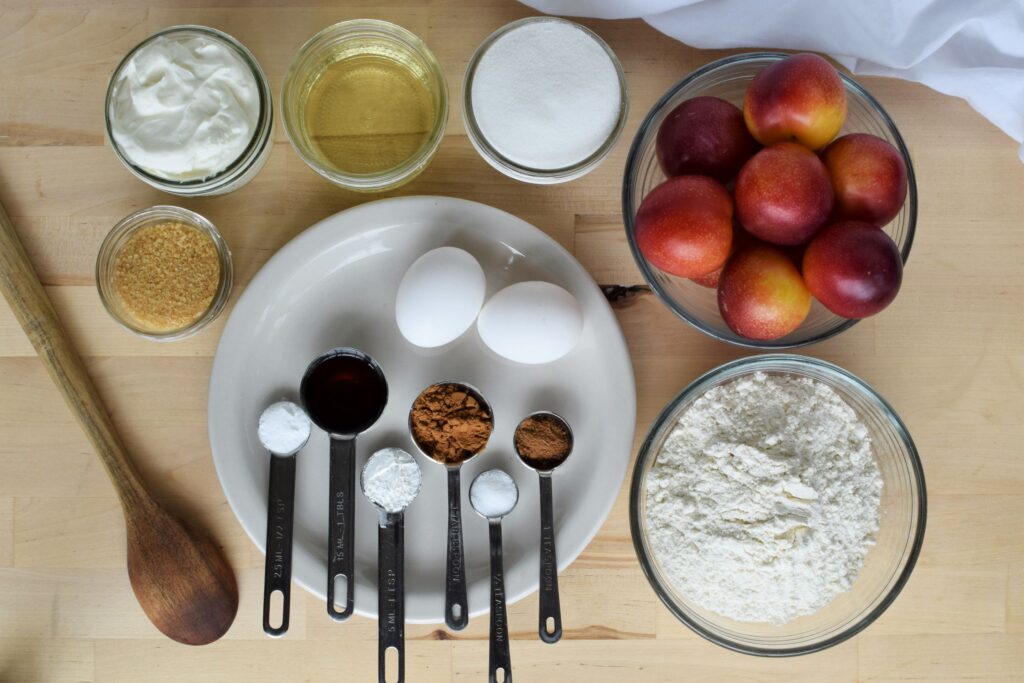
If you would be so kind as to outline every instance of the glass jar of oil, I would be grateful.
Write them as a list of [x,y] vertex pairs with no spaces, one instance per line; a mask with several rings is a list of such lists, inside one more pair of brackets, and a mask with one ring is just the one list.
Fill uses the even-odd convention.
[[285,77],[282,95],[282,108],[286,131],[297,152],[311,168],[338,185],[361,191],[378,191],[394,188],[412,179],[426,167],[441,142],[448,115],[447,84],[439,63],[423,41],[402,27],[380,20],[353,20],[328,27],[309,40],[299,51]]

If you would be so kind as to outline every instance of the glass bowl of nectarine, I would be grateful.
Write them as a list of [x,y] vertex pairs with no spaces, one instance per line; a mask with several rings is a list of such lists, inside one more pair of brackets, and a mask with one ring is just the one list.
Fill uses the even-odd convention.
[[794,348],[822,341],[883,310],[896,298],[913,241],[917,212],[917,189],[910,154],[892,118],[866,89],[817,55],[761,52],[737,55],[712,62],[686,76],[657,102],[641,124],[628,155],[623,184],[623,216],[631,251],[646,281],[663,302],[682,319],[711,337],[742,346],[764,349]]

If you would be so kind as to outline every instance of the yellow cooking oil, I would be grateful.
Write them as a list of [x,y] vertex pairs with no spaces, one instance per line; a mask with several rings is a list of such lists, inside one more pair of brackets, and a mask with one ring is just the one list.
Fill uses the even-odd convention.
[[302,119],[306,136],[316,151],[328,165],[345,174],[378,174],[400,166],[415,155],[429,140],[437,120],[440,96],[425,67],[406,53],[392,49],[390,45],[370,40],[331,55],[309,83]]

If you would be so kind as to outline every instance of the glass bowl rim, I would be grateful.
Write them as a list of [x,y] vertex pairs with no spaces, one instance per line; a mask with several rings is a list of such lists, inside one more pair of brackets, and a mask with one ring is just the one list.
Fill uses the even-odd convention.
[[[97,292],[103,306],[112,319],[124,329],[142,338],[160,342],[177,341],[194,335],[218,317],[223,310],[233,289],[234,271],[232,254],[225,240],[212,222],[200,214],[185,208],[172,205],[156,205],[132,212],[117,222],[105,236],[97,253],[94,274]],[[207,309],[193,322],[182,328],[165,332],[158,332],[141,329],[117,313],[108,293],[102,273],[105,265],[115,257],[114,244],[124,236],[156,221],[169,219],[183,222],[206,233],[213,241],[221,267],[221,272],[216,292]]]
[[[715,339],[736,346],[768,351],[791,349],[807,346],[829,339],[853,327],[861,319],[848,319],[821,333],[803,340],[787,341],[776,340],[760,341],[727,336],[710,327],[691,313],[665,290],[657,278],[655,271],[640,251],[635,236],[635,218],[631,207],[634,197],[633,178],[637,174],[642,142],[654,124],[655,119],[675,96],[694,81],[720,69],[739,63],[763,60],[774,62],[790,57],[790,53],[767,51],[741,53],[712,61],[691,72],[667,90],[650,109],[638,128],[627,155],[622,184],[622,210],[624,227],[632,256],[646,283],[662,302],[678,317],[695,329]],[[853,78],[838,71],[846,89],[854,91],[867,102],[882,121],[895,140],[895,146],[906,164],[908,187],[906,203],[907,213],[906,241],[900,251],[904,267],[908,260],[915,236],[918,210],[918,195],[914,167],[908,148],[894,121],[879,101]]]
[[[393,189],[414,178],[432,159],[440,146],[447,128],[450,111],[447,77],[439,60],[423,39],[405,27],[387,20],[365,18],[344,20],[327,26],[308,38],[294,54],[281,83],[281,109],[285,132],[291,147],[305,164],[320,176],[341,187],[358,192],[379,192]],[[325,40],[350,38],[363,33],[377,35],[401,43],[423,60],[433,78],[437,78],[439,110],[429,138],[415,153],[399,165],[378,173],[359,174],[342,172],[330,167],[307,154],[298,142],[302,139],[288,113],[289,92],[297,85],[295,81],[300,64],[315,50],[320,49]]]
[[[201,196],[231,182],[235,178],[242,175],[259,160],[266,148],[272,144],[273,112],[272,94],[267,77],[255,56],[245,45],[228,33],[211,27],[197,24],[178,24],[161,29],[149,35],[132,48],[116,66],[109,79],[104,101],[105,136],[119,161],[134,175],[148,184],[166,192],[181,196]],[[251,71],[257,84],[260,100],[259,113],[252,138],[240,154],[224,168],[207,177],[178,181],[153,174],[131,161],[114,138],[110,110],[117,78],[134,55],[153,40],[175,33],[191,33],[202,34],[222,42],[236,53]]]
[[[625,128],[629,111],[629,98],[628,85],[624,69],[618,57],[604,39],[591,29],[567,18],[543,15],[527,17],[510,22],[500,27],[485,38],[471,55],[463,76],[461,92],[461,104],[467,136],[475,149],[487,163],[504,174],[521,181],[536,184],[552,184],[566,182],[582,177],[598,167],[611,152]],[[472,105],[472,83],[480,60],[495,42],[510,32],[525,25],[542,22],[567,24],[589,35],[608,55],[616,71],[620,88],[620,99],[619,112],[616,124],[607,138],[595,152],[575,164],[554,169],[539,169],[519,164],[497,151],[490,143],[477,124]]]
[[[718,366],[704,373],[691,382],[666,405],[655,419],[639,449],[633,468],[629,491],[629,523],[634,550],[645,577],[659,599],[672,614],[698,635],[722,647],[744,654],[767,657],[790,657],[821,651],[845,641],[864,630],[882,615],[895,600],[906,584],[915,567],[923,545],[927,520],[927,493],[923,467],[917,448],[905,424],[888,401],[863,379],[835,364],[812,357],[794,354],[764,354],[741,358]],[[862,618],[833,636],[801,646],[778,648],[752,646],[726,638],[703,626],[691,617],[686,609],[676,603],[657,577],[641,533],[639,502],[645,476],[645,466],[654,456],[655,439],[684,402],[704,393],[713,380],[739,369],[754,373],[766,366],[779,363],[797,368],[810,367],[835,376],[854,387],[865,397],[877,404],[905,447],[914,485],[918,495],[916,508],[917,518],[907,559],[895,581],[882,599]]]

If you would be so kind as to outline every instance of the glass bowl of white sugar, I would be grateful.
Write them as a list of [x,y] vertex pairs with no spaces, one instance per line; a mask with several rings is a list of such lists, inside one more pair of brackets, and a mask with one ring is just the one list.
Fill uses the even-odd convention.
[[628,92],[622,66],[612,49],[592,30],[565,19],[544,16],[526,18],[503,26],[485,40],[470,59],[463,82],[462,101],[464,124],[472,145],[487,163],[508,177],[534,184],[552,184],[572,181],[594,170],[610,152],[624,128],[628,111]]
[[647,579],[667,609],[698,634],[731,650],[762,656],[793,656],[822,650],[852,637],[876,620],[897,597],[913,570],[923,542],[926,516],[926,491],[921,461],[906,427],[890,405],[867,383],[835,365],[798,355],[762,355],[725,364],[700,377],[669,403],[655,422],[641,448],[631,482],[630,521],[635,549]]

